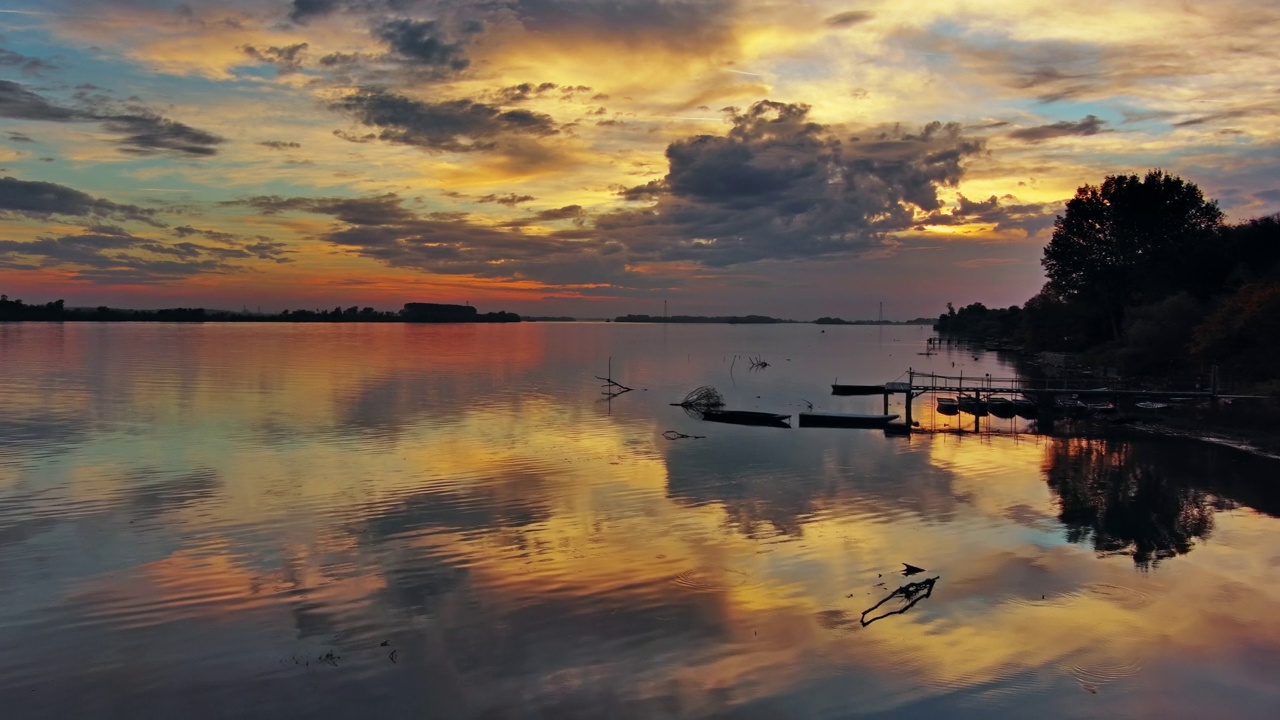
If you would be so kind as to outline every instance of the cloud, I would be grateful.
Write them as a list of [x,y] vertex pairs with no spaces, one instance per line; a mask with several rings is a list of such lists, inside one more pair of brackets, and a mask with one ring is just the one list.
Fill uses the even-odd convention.
[[37,73],[44,70],[50,70],[55,68],[55,66],[41,59],[24,55],[20,53],[2,48],[0,48],[0,67],[16,67],[25,72],[33,73]]
[[242,272],[246,267],[228,262],[237,259],[256,259],[277,262],[290,262],[285,244],[259,238],[253,243],[213,246],[187,241],[172,243],[134,235],[118,227],[97,225],[89,228],[82,234],[40,238],[34,241],[0,241],[0,259],[19,256],[39,258],[40,266],[72,269],[75,278],[103,284],[151,284],[171,282],[199,275]]
[[270,140],[268,141],[262,141],[256,144],[265,147],[278,150],[297,149],[301,148],[301,143],[290,141]]
[[54,105],[41,96],[26,89],[23,85],[0,79],[0,117],[45,121],[68,121],[85,119],[82,112]]
[[477,202],[484,203],[495,203],[507,206],[515,206],[519,204],[532,201],[536,199],[533,195],[517,195],[513,192],[502,196],[491,194],[483,196],[477,199]]
[[581,205],[574,204],[567,206],[541,211],[530,217],[517,219],[503,223],[499,226],[513,228],[526,227],[537,224],[567,220],[572,220],[574,224],[581,227],[585,224],[586,212]]
[[261,49],[251,45],[247,45],[242,48],[246,55],[260,62],[270,64],[276,67],[277,74],[282,75],[298,72],[301,68],[303,57],[309,46],[307,42],[302,42],[282,47],[271,46]]
[[382,24],[375,32],[376,37],[387,42],[391,49],[402,58],[417,64],[455,70],[462,70],[470,64],[463,51],[462,45],[445,42],[441,31],[436,22],[429,20],[396,19]]
[[123,152],[141,155],[169,152],[184,156],[208,157],[216,154],[216,147],[226,141],[219,136],[164,117],[142,105],[133,104],[118,108],[113,107],[109,99],[81,97],[93,106],[85,108],[70,108],[56,105],[17,83],[0,80],[0,117],[53,122],[99,122],[105,130],[124,136],[117,140]]
[[1043,230],[1053,225],[1056,215],[1061,209],[1061,203],[1019,203],[1016,197],[1009,195],[998,198],[994,195],[980,201],[970,199],[959,193],[955,207],[948,212],[939,211],[932,214],[920,224],[933,226],[985,224],[992,225],[995,232],[1013,229],[1022,231],[1026,237],[1033,237]]
[[1088,136],[1110,131],[1104,128],[1107,122],[1091,114],[1077,122],[1065,121],[1044,125],[1014,130],[1007,133],[1010,138],[1036,143],[1059,137],[1076,136]]
[[[455,274],[505,280],[531,280],[552,285],[573,286],[607,284],[624,287],[652,286],[653,280],[628,270],[624,248],[613,242],[584,241],[556,235],[534,235],[503,227],[493,227],[472,222],[465,214],[418,215],[403,207],[398,196],[388,195],[358,199],[255,197],[227,203],[252,207],[267,214],[295,211],[329,215],[341,223],[318,237],[357,255],[379,260],[387,265],[444,274]],[[580,212],[569,207],[546,212],[548,217],[573,217]]]
[[230,272],[236,269],[216,259],[199,259],[199,253],[193,256],[185,256],[175,249],[176,259],[156,258],[128,251],[132,250],[155,255],[157,246],[141,238],[129,235],[85,233],[81,235],[54,237],[43,237],[35,241],[0,241],[0,253],[42,258],[43,267],[70,267],[75,269],[75,277],[97,283],[149,284],[178,280],[201,274]]
[[[667,282],[632,270],[637,263],[692,262],[713,268],[753,262],[855,254],[881,247],[890,233],[911,229],[921,219],[942,209],[937,188],[959,182],[963,159],[980,151],[982,144],[962,137],[959,126],[933,122],[914,132],[891,126],[866,135],[868,140],[844,141],[843,130],[810,121],[808,106],[761,101],[745,111],[729,110],[733,128],[724,136],[703,135],[672,143],[668,148],[669,171],[663,179],[624,192],[625,197],[653,197],[652,206],[594,217],[578,204],[544,210],[527,217],[494,225],[476,223],[463,213],[417,215],[394,194],[356,199],[263,196],[234,201],[267,214],[295,211],[329,215],[339,222],[320,239],[393,266],[498,279],[531,279],[551,285],[641,287]],[[571,221],[571,225],[536,234],[523,231],[531,226]],[[514,195],[482,197],[482,202],[524,201]]]
[[[502,88],[494,92],[494,102],[504,105],[515,104],[545,97],[550,93],[561,88],[555,83],[546,82],[538,84],[524,83],[513,86]],[[562,94],[570,94],[581,91],[589,92],[590,88],[583,87],[579,88],[563,88]]]
[[865,11],[847,11],[829,17],[824,20],[825,24],[830,27],[842,28],[849,27],[869,21],[874,17],[873,13]]
[[123,152],[138,155],[149,155],[161,152],[169,152],[190,156],[205,157],[217,154],[216,146],[226,142],[223,138],[207,131],[203,131],[147,111],[134,114],[105,115],[96,117],[107,130],[124,135],[118,141]]
[[299,23],[304,23],[314,18],[323,17],[333,13],[343,6],[341,0],[293,0],[288,16],[290,20]]
[[30,217],[45,218],[54,215],[62,215],[86,217],[104,217],[140,221],[154,226],[163,227],[155,218],[156,210],[114,203],[65,186],[43,181],[25,181],[3,176],[0,180],[0,217],[17,214]]
[[598,217],[594,226],[600,236],[622,242],[637,259],[692,261],[715,267],[771,259],[793,259],[862,252],[880,246],[887,234],[912,227],[920,215],[940,209],[937,187],[956,184],[962,176],[961,160],[982,150],[982,143],[962,137],[959,125],[933,122],[915,134],[896,127],[883,129],[867,140],[843,141],[836,129],[808,120],[809,106],[761,100],[746,111],[730,110],[733,129],[725,136],[700,135],[668,146],[669,173],[663,179],[623,191],[625,199],[654,199],[653,206]]
[[504,110],[499,107],[466,99],[437,102],[424,102],[379,89],[364,89],[338,100],[331,107],[353,114],[364,125],[379,128],[376,138],[386,141],[437,150],[460,152],[493,149],[499,140],[509,136],[545,136],[557,133],[551,116],[522,109]]

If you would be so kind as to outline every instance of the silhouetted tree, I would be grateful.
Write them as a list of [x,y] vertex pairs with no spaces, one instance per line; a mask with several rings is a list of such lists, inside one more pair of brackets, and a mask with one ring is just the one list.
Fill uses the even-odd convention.
[[1119,339],[1126,306],[1133,302],[1152,302],[1184,289],[1200,296],[1207,281],[1196,276],[1200,269],[1197,260],[1207,254],[1222,223],[1222,214],[1215,201],[1206,201],[1198,186],[1154,169],[1141,179],[1134,175],[1108,176],[1100,186],[1084,185],[1067,204],[1065,214],[1057,217],[1051,242],[1045,247],[1042,261],[1048,281],[1045,290],[1062,299],[1090,298],[1100,304],[1110,327],[1112,339]]

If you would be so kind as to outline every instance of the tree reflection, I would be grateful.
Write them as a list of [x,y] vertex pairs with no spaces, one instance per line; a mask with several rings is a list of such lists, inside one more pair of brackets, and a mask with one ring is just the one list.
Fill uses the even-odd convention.
[[1058,496],[1060,507],[1059,519],[1068,526],[1067,539],[1074,543],[1091,542],[1098,553],[1131,555],[1139,568],[1147,569],[1163,559],[1190,552],[1195,538],[1207,539],[1213,527],[1213,513],[1224,503],[1213,495],[1156,469],[1155,465],[1137,461],[1131,444],[1108,441],[1070,439],[1056,442],[1050,447],[1046,470],[1048,484]]

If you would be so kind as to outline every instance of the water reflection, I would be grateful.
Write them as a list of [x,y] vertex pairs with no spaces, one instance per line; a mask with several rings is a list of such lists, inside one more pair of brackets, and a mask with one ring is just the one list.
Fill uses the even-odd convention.
[[[867,380],[891,379],[897,339],[856,328],[758,327],[221,327],[1,327],[0,541],[0,701],[23,717],[401,715],[448,717],[817,717],[867,713],[1019,716],[1030,703],[1045,715],[1199,713],[1261,714],[1278,700],[1270,675],[1280,655],[1279,591],[1268,580],[1280,562],[1271,542],[1280,505],[1267,463],[1219,448],[1137,439],[1101,441],[947,435],[888,438],[877,432],[821,429],[781,430],[701,423],[668,406],[696,386],[717,383],[735,407],[787,413],[858,359]],[[895,597],[904,562],[925,568],[938,585]],[[612,374],[637,390],[600,404],[598,379],[612,356]],[[766,372],[728,375],[734,355],[770,357]],[[819,397],[824,410],[858,412],[857,399]],[[879,611],[910,610],[864,624],[859,615],[888,596]],[[671,441],[664,430],[706,437]]]
[[1047,461],[1046,475],[1049,485],[1058,495],[1061,509],[1058,517],[1067,527],[1067,539],[1074,543],[1089,542],[1098,553],[1131,555],[1136,566],[1147,568],[1163,559],[1190,552],[1195,539],[1207,539],[1212,531],[1214,512],[1232,507],[1230,503],[1196,487],[1178,482],[1151,465],[1138,463],[1131,445],[1116,442],[1075,440],[1055,443]]

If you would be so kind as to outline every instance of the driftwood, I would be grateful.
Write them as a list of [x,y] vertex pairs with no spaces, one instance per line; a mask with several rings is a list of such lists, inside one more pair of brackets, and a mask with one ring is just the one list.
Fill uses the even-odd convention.
[[663,437],[669,440],[688,439],[704,439],[706,436],[684,434],[673,430],[669,430],[662,433]]
[[[912,582],[897,588],[879,602],[863,612],[860,621],[864,627],[886,617],[904,613],[920,601],[930,596],[935,584],[939,577],[934,577],[917,582]],[[898,597],[907,600],[907,604],[895,610],[888,611],[867,619],[868,614],[873,613],[887,602]]]

